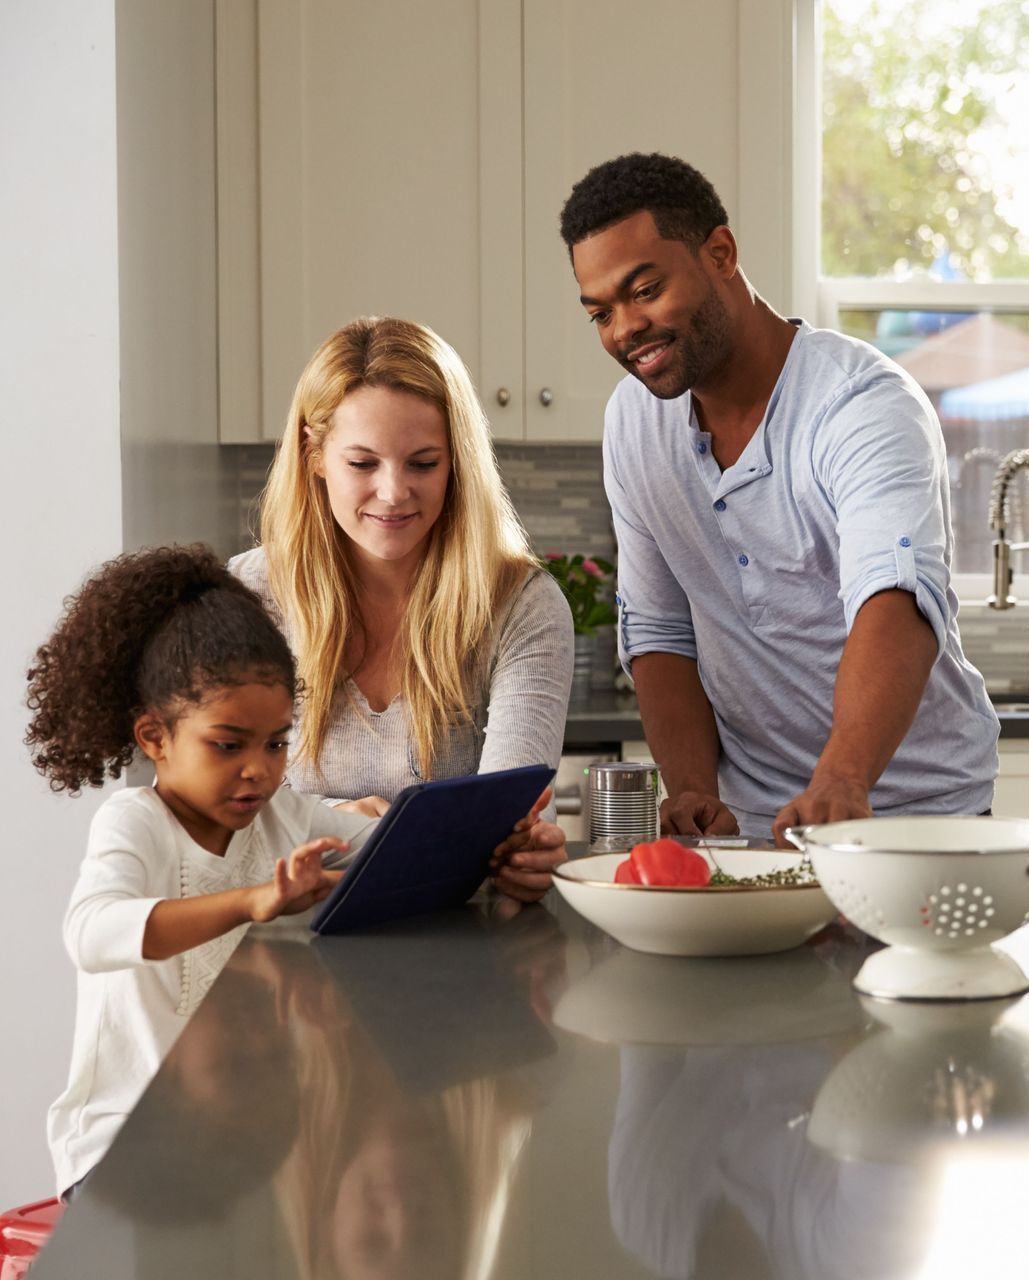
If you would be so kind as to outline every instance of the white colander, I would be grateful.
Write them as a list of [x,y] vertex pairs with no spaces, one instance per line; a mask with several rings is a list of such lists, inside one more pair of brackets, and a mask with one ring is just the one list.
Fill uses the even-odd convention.
[[992,945],[1025,923],[1029,909],[1029,820],[982,817],[907,817],[859,819],[787,830],[786,837],[808,856],[822,888],[836,907],[855,925],[888,945],[868,958],[854,980],[858,990],[876,997],[919,999],[977,999],[1012,995],[1029,989],[1029,978],[1015,960]]

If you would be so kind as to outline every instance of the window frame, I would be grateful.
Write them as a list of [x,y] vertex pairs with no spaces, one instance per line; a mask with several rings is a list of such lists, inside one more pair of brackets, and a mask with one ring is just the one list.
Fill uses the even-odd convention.
[[[894,309],[986,311],[996,315],[1029,312],[1029,281],[957,282],[921,278],[902,281],[864,277],[831,277],[821,274],[821,32],[820,13],[823,0],[794,0],[794,177],[795,209],[793,223],[794,305],[818,327],[839,330],[840,311]],[[961,602],[982,604],[993,588],[992,565],[986,564],[981,573],[953,574],[952,585]],[[1023,595],[1029,595],[1029,582],[1023,582]],[[1016,566],[1015,592],[1017,596],[1019,571]]]

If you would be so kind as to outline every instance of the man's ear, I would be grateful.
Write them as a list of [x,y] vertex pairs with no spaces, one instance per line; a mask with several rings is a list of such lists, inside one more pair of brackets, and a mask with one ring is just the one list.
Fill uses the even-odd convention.
[[702,247],[702,252],[706,253],[719,275],[728,280],[735,275],[738,263],[738,252],[735,239],[730,229],[724,224],[713,230]]
[[164,759],[166,742],[170,731],[161,719],[149,712],[138,717],[134,723],[133,730],[135,740],[137,745],[151,761],[156,762]]

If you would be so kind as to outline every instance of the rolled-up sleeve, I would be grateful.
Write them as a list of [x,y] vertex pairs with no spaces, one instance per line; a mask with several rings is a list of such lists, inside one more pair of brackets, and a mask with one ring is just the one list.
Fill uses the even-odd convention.
[[619,477],[617,451],[610,419],[604,438],[604,483],[611,509],[618,552],[618,653],[623,667],[629,675],[634,657],[651,652],[669,653],[697,659],[697,646],[688,598],[674,575],[643,520],[630,501]]
[[950,548],[947,517],[947,468],[942,436],[928,403],[898,376],[891,375],[868,387],[863,395],[850,397],[837,411],[829,410],[816,437],[815,470],[835,508],[840,551],[840,595],[849,632],[861,607],[870,597],[887,589],[909,591],[935,634],[939,653],[944,649],[951,620],[948,598]]

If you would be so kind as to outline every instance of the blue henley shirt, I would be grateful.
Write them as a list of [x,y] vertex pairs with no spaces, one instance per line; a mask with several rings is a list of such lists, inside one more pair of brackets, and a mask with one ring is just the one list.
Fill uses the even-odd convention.
[[767,837],[773,815],[808,783],[831,729],[834,685],[843,645],[860,607],[875,593],[895,587],[910,591],[935,634],[939,652],[914,723],[870,796],[875,813],[977,813],[991,806],[1000,726],[979,673],[963,656],[956,624],[957,600],[950,584],[952,545],[946,453],[938,419],[923,391],[903,370],[865,343],[797,321],[798,331],[761,422],[739,460],[723,472],[712,454],[710,434],[700,431],[689,394],[661,401],[630,375],[617,386],[607,406],[604,442],[605,480],[618,542],[619,650],[627,672],[636,655],[658,651],[693,657],[715,715],[723,751],[719,772],[720,793],[747,835]]

